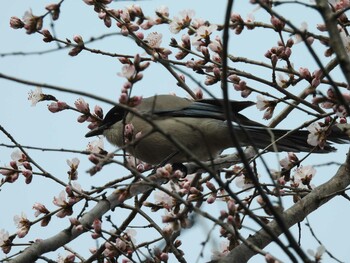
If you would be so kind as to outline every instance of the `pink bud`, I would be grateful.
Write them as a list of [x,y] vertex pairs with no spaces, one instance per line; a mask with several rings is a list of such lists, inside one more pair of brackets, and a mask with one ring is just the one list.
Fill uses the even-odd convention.
[[286,46],[290,48],[294,45],[294,40],[291,38],[290,37],[287,41]]
[[315,87],[319,86],[320,82],[320,79],[318,78],[313,78],[311,82],[311,86],[314,88],[317,88]]
[[149,67],[150,63],[151,62],[143,62],[145,63],[141,63],[139,66],[139,67],[141,71],[144,70]]
[[25,168],[29,170],[32,170],[32,168],[31,164],[27,161],[23,162],[22,164],[24,167]]
[[167,262],[169,258],[168,253],[163,253],[165,252],[161,253],[160,258],[161,261]]
[[237,13],[232,13],[230,19],[232,22],[239,22],[239,23],[243,22],[243,20],[239,14]]
[[82,48],[80,47],[75,47],[71,49],[68,54],[73,57],[78,55],[82,50]]
[[231,75],[227,78],[234,83],[239,83],[240,79],[241,78],[234,74]]
[[212,56],[213,63],[214,62],[222,64],[220,63],[222,63],[222,59],[220,55],[216,53],[215,52]]
[[125,57],[121,57],[117,59],[123,64],[130,64],[131,62],[129,58]]
[[83,113],[90,113],[89,104],[82,98],[80,98],[76,100],[74,104],[77,109],[78,110]]
[[41,31],[44,36],[43,41],[49,43],[47,42],[51,42],[53,39],[53,38],[50,32],[48,31],[50,30],[44,29]]
[[214,203],[216,199],[217,198],[213,195],[212,195],[207,199],[207,203],[210,204]]
[[121,34],[124,36],[128,36],[129,32],[127,27],[126,26],[122,26],[121,29]]
[[84,230],[84,229],[83,225],[79,224],[81,225],[78,225],[74,228],[79,232],[83,232]]
[[268,50],[264,55],[265,57],[270,59],[272,55],[272,54],[271,50]]
[[231,199],[227,202],[227,206],[230,213],[235,212],[236,210],[235,202]]
[[98,164],[100,160],[94,155],[92,154],[91,153],[88,157],[89,161],[90,161],[95,164]]
[[292,52],[291,48],[287,47],[286,47],[284,52],[285,56],[285,57],[289,58],[292,53]]
[[135,82],[141,80],[143,78],[143,74],[141,73],[137,73],[135,77],[134,76],[134,80]]
[[107,16],[103,19],[104,21],[105,26],[109,28],[111,27],[112,23],[111,17],[109,15],[105,15]]
[[10,18],[10,24],[11,28],[15,29],[19,29],[24,27],[25,24],[22,21],[22,20],[17,17],[14,16]]
[[77,44],[81,45],[85,44],[84,43],[82,36],[78,35],[75,35],[73,38],[73,39]]
[[333,89],[331,88],[330,87],[327,91],[327,96],[332,99],[335,98],[335,94]]
[[272,54],[271,57],[271,62],[273,67],[275,67],[278,61],[278,56],[276,54]]
[[327,28],[325,24],[317,24],[317,29],[322,32],[328,31],[327,30]]
[[120,97],[119,98],[119,103],[123,104],[127,104],[128,100],[128,95],[125,93],[121,93]]
[[101,233],[101,229],[102,229],[101,227],[102,223],[99,219],[95,219],[93,222],[93,225],[92,226],[95,232],[100,233]]
[[314,41],[314,37],[311,37],[311,36],[306,39],[306,40],[309,45],[312,45]]
[[215,188],[214,184],[209,181],[208,182],[207,180],[206,185],[210,191],[211,190],[212,192],[216,192],[216,188]]
[[192,194],[200,194],[200,191],[195,187],[190,187],[190,191],[188,191]]
[[203,99],[203,93],[202,89],[198,88],[196,89],[195,90],[195,95],[196,99]]
[[91,236],[93,239],[97,239],[101,237],[101,234],[94,232],[91,234]]
[[223,218],[227,218],[228,214],[225,210],[221,210],[220,213],[220,218],[225,219]]
[[209,51],[207,47],[202,46],[201,49],[201,51],[204,57],[209,58],[210,56]]
[[185,80],[185,75],[183,74],[178,74],[178,76],[184,83],[186,79]]
[[213,70],[213,72],[216,78],[220,79],[221,75],[221,71],[218,67],[214,67]]
[[100,106],[96,105],[95,104],[94,111],[94,112],[96,115],[97,116],[100,118],[103,118],[103,110]]
[[183,34],[185,35],[182,35],[181,39],[183,43],[183,47],[187,49],[191,49],[191,45],[190,36],[187,34]]
[[343,117],[342,116],[339,120],[340,123],[343,124],[347,123],[347,119]]
[[271,24],[274,26],[275,30],[279,32],[282,31],[285,25],[285,23],[278,18],[274,16],[272,16],[270,20]]
[[137,37],[138,38],[142,40],[144,39],[144,35],[143,32],[139,31],[138,30],[135,34]]
[[310,71],[306,68],[300,67],[299,70],[300,76],[305,79],[308,80],[312,79],[311,78],[311,74]]
[[82,0],[88,5],[94,5],[95,1],[93,0]]
[[81,123],[85,122],[88,118],[90,116],[84,115],[80,115],[77,119],[78,122]]

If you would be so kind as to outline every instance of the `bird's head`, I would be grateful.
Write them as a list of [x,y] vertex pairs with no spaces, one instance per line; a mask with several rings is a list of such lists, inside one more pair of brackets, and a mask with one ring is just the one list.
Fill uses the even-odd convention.
[[118,106],[115,106],[107,113],[105,117],[99,125],[99,126],[93,129],[86,134],[85,137],[90,137],[104,134],[104,131],[108,129],[114,124],[122,120],[125,116],[126,110],[123,108],[117,105]]

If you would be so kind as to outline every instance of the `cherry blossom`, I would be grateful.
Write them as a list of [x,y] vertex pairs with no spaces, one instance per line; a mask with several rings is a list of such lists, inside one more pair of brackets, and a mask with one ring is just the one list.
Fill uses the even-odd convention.
[[35,217],[37,217],[41,214],[48,214],[49,212],[49,210],[45,207],[46,206],[42,204],[37,202],[37,204],[36,202],[33,206],[34,211],[35,209]]
[[48,105],[48,110],[53,113],[56,113],[61,111],[64,110],[68,109],[68,105],[65,102],[59,101],[55,102],[52,102],[52,103]]
[[[161,206],[169,211],[172,209],[175,204],[173,197],[169,195],[163,191],[159,190],[156,190],[154,194],[155,203]],[[176,192],[180,190],[180,186],[171,182],[166,183],[163,187],[171,192]]]
[[73,211],[71,206],[67,200],[66,199],[66,195],[65,191],[62,190],[59,195],[58,197],[54,197],[53,203],[57,206],[62,208],[56,215],[57,217],[62,218],[68,215],[72,215]]
[[70,171],[68,171],[69,178],[72,180],[76,180],[77,178],[78,173],[77,169],[79,165],[80,161],[78,158],[74,158],[71,160],[67,160],[67,163],[70,168]]
[[4,175],[6,177],[0,181],[2,182],[5,182],[12,183],[16,181],[19,177],[18,167],[17,167],[15,162],[11,162],[12,165],[11,166],[5,165],[4,169],[0,169],[0,174]]
[[254,185],[251,180],[246,177],[245,175],[241,174],[237,176],[235,180],[235,183],[238,188],[245,189],[253,187]]
[[[149,47],[153,49],[151,55],[156,59],[158,59],[160,57],[164,59],[167,59],[170,54],[173,52],[169,50],[169,49],[161,47],[160,46],[160,45],[162,41],[162,35],[161,33],[153,32],[146,37],[145,42],[146,43],[147,43]],[[142,69],[142,70],[148,67],[150,65],[147,63],[145,63]]]
[[204,25],[198,28],[194,37],[192,41],[193,45],[197,47],[198,50],[200,50],[199,47],[204,43],[202,42],[203,40],[205,44],[207,41],[207,46],[210,42],[209,39],[211,34],[217,30],[217,25],[204,26]]
[[22,237],[26,236],[29,231],[31,224],[31,223],[27,218],[24,212],[23,211],[19,217],[19,215],[15,215],[14,217],[14,221],[18,229],[16,233],[19,238],[24,238]]
[[0,246],[2,250],[5,254],[8,254],[10,252],[11,248],[12,241],[11,240],[9,234],[9,232],[3,229],[1,229],[0,232]]
[[150,35],[149,33],[145,39],[145,42],[152,48],[159,48],[162,41],[162,36],[164,36],[160,33],[155,32],[151,32]]
[[34,16],[31,9],[27,11],[26,11],[23,17],[24,27],[26,29],[26,33],[28,34],[32,34],[36,32],[37,30],[41,30],[43,21],[42,22],[42,17]]
[[77,109],[78,110],[83,113],[89,114],[90,113],[89,104],[86,102],[85,101],[82,97],[78,98],[74,103],[74,104]]
[[294,170],[293,179],[294,184],[293,185],[300,188],[311,188],[310,183],[316,173],[316,169],[312,166],[310,165],[306,165],[308,166],[301,166]]
[[58,257],[58,261],[56,262],[61,263],[74,263],[75,261],[75,255],[72,253],[68,253],[67,255],[63,257],[64,256],[59,255]]
[[326,248],[322,245],[318,246],[315,253],[312,249],[308,249],[307,252],[309,255],[315,259],[315,262],[321,262],[322,257],[326,250]]
[[98,138],[100,139],[89,142],[87,147],[87,151],[90,151],[92,153],[100,153],[102,149],[103,151],[104,149],[104,142],[103,138]]
[[193,10],[184,10],[180,12],[180,17],[175,16],[169,26],[170,31],[174,34],[176,34],[186,27],[190,25],[191,21],[195,14],[195,11]]
[[159,14],[165,17],[169,17],[169,8],[167,6],[163,5],[157,8],[156,9],[155,11],[157,15]]
[[135,75],[136,73],[135,66],[133,65],[125,65],[122,67],[122,71],[123,72],[116,74],[121,77],[125,77],[126,79],[130,81]]
[[[299,28],[300,31],[303,32],[307,32],[308,28],[308,24],[306,22],[302,22],[300,27]],[[295,44],[297,44],[303,41],[303,40],[300,34],[296,34],[294,38],[295,40]],[[314,38],[310,36],[308,38],[307,36],[307,41],[311,46],[312,42],[313,44]]]
[[230,252],[229,247],[229,242],[227,241],[223,241],[220,243],[220,247],[216,249],[212,249],[212,254],[211,259],[214,261],[222,259],[225,256]]
[[11,154],[11,158],[15,163],[16,161],[17,166],[21,166],[23,163],[23,162],[27,161],[27,157],[21,150],[18,149],[14,150]]
[[258,96],[257,94],[257,100],[256,107],[261,111],[265,110],[265,112],[263,116],[263,118],[267,120],[271,118],[273,114],[276,104],[276,102],[274,101],[267,100],[265,97],[259,94]]
[[31,90],[28,94],[28,100],[30,100],[32,104],[30,105],[32,106],[36,106],[37,103],[41,101],[45,98],[44,94],[42,93],[42,89],[41,87],[37,87],[34,91]]
[[313,146],[318,146],[321,148],[323,148],[326,141],[326,135],[328,127],[329,126],[323,127],[321,126],[320,122],[313,122],[315,123],[311,123],[307,128],[307,129],[310,133],[308,136],[307,143]]
[[280,160],[280,162],[279,162],[282,168],[283,167],[285,169],[289,169],[293,167],[298,161],[299,163],[299,160],[295,154],[296,153],[290,152],[288,152],[288,156]]

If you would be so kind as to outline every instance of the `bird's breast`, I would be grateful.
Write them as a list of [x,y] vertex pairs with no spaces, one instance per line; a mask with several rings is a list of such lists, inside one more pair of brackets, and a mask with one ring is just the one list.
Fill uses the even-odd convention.
[[115,124],[108,130],[104,134],[109,142],[122,148],[127,143],[126,150],[137,158],[151,164],[159,164],[167,160],[172,163],[179,162],[185,162],[195,158],[204,161],[215,157],[223,150],[229,147],[229,138],[227,132],[227,127],[224,121],[212,119],[200,118],[154,118],[155,127],[138,117],[135,117],[129,120],[128,124],[132,124],[133,130],[132,141],[126,141],[123,131],[124,124],[120,123]]

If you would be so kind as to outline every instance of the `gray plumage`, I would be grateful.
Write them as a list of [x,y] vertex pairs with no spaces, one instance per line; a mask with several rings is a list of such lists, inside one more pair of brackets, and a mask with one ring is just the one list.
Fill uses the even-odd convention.
[[[151,164],[159,164],[163,162],[178,163],[188,161],[192,159],[167,138],[169,136],[189,150],[198,159],[204,161],[214,158],[226,148],[234,147],[228,129],[223,107],[223,101],[206,99],[195,101],[170,95],[159,95],[143,99],[140,105],[134,108],[137,112],[150,118],[166,135],[156,132],[148,122],[118,106],[113,107],[106,115],[100,126],[86,134],[87,137],[103,134],[111,144],[121,147],[125,146],[124,139],[124,125],[130,123],[134,126],[132,142],[136,135],[141,136],[136,143],[126,146],[126,151],[141,160]],[[315,148],[307,143],[308,131],[302,130],[295,131],[278,141],[276,140],[286,134],[290,130],[272,129],[251,120],[238,112],[254,104],[249,101],[230,101],[233,117],[231,121],[236,121],[240,124],[233,123],[233,129],[236,136],[239,140],[240,146],[254,146],[262,150],[275,141],[275,147],[269,147],[268,151],[279,151],[308,152]],[[346,143],[350,138],[335,127],[327,139],[336,143]],[[323,148],[316,148],[313,152],[324,153],[335,151],[328,141]]]

